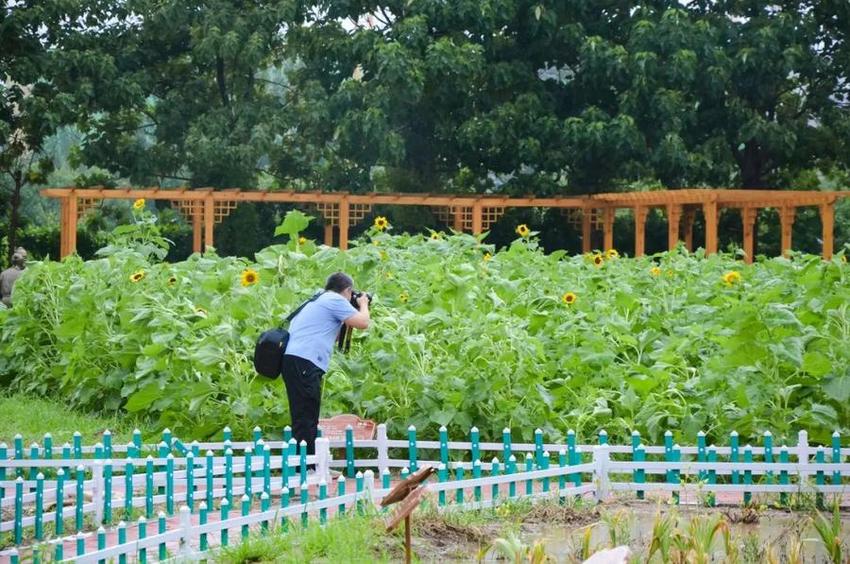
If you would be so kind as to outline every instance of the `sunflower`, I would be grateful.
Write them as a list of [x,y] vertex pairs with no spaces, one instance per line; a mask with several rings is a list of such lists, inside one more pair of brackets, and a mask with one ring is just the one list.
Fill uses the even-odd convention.
[[741,276],[739,272],[735,271],[729,271],[723,275],[722,280],[727,286],[731,286],[736,283],[741,281]]
[[139,198],[134,202],[133,207],[134,210],[138,211],[143,209],[145,205],[145,199],[141,198]]
[[195,314],[202,317],[207,317],[207,312],[204,308],[200,307],[196,307],[194,311]]
[[492,255],[488,252],[486,252],[483,256],[483,260],[486,262],[491,260],[492,259]]
[[177,283],[177,278],[174,276],[170,276],[167,282],[168,286],[172,286]]
[[608,259],[612,259],[620,257],[619,256],[618,252],[616,249],[612,248],[606,252],[606,256]]
[[596,253],[593,257],[593,262],[596,267],[600,267],[604,264],[604,260],[605,260],[602,254]]
[[399,295],[399,300],[403,303],[407,303],[409,299],[409,295],[408,292],[404,291]]
[[377,216],[374,221],[373,227],[380,231],[383,231],[387,229],[389,225],[388,220],[383,216]]
[[433,240],[438,240],[441,238],[439,233],[434,231],[432,231],[430,235],[430,239]]
[[655,266],[650,269],[650,274],[653,276],[658,276],[660,275],[662,271],[659,267]]
[[572,292],[566,292],[561,298],[563,303],[567,305],[571,305],[576,302],[577,298],[576,294]]
[[243,287],[245,287],[256,284],[259,280],[259,275],[255,270],[248,268],[243,271],[241,275],[241,283]]
[[515,231],[520,237],[525,238],[529,236],[530,232],[530,230],[526,224],[521,224],[519,225],[518,225]]
[[135,283],[139,282],[140,281],[145,277],[145,273],[143,270],[139,270],[130,276],[130,280]]
[[842,255],[841,258],[841,262],[843,263],[847,263],[848,261],[847,257],[846,255]]
[[304,245],[307,241],[307,239],[306,238],[302,236],[303,237],[299,237],[298,242],[299,245]]

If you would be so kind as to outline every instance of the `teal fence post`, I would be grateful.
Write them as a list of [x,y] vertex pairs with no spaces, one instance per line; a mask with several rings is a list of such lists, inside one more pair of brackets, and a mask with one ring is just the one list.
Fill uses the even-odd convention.
[[[498,457],[493,457],[491,464],[491,477],[498,477],[500,474],[500,463]],[[495,506],[499,496],[499,483],[493,483],[491,489],[491,497],[494,506]]]
[[[172,448],[172,432],[167,428],[162,431],[162,443],[164,443],[167,448],[167,451],[170,452]],[[164,459],[167,455],[167,453],[161,455]]]
[[[824,494],[820,492],[820,488],[825,485],[825,474],[823,470],[818,470],[816,473],[816,484],[818,487],[819,493],[816,494],[816,505],[818,509],[824,509]],[[816,453],[816,464],[825,464],[825,452],[823,446],[818,446]]]
[[[13,440],[14,446],[14,460],[23,460],[24,456],[23,439],[21,434],[16,434]],[[23,468],[19,467],[16,470],[16,477],[23,477]]]
[[[634,447],[633,453],[633,457],[636,462],[646,462],[646,452],[644,446],[639,444]],[[636,483],[641,484],[645,483],[645,469],[639,469],[634,472],[634,479]],[[641,500],[646,496],[644,490],[637,490],[637,498]]]
[[186,456],[186,504],[189,509],[190,513],[194,513],[194,496],[195,490],[194,483],[195,457],[194,453],[190,451]]
[[[138,525],[137,523],[138,531],[137,538],[140,540],[144,540],[147,536],[147,521],[145,517],[141,516],[138,520]],[[139,554],[139,564],[145,564],[147,561],[146,557],[147,553],[147,548],[140,548],[138,552]]]
[[43,437],[44,453],[44,460],[51,460],[53,457],[53,439],[51,433],[47,432]]
[[[516,474],[517,467],[516,460],[516,455],[511,454],[506,465],[506,473],[510,475]],[[509,482],[509,498],[516,498],[516,481],[513,480]]]
[[403,467],[400,473],[400,481],[404,481],[408,479],[410,475],[410,471],[407,467]]
[[286,425],[283,430],[283,441],[285,445],[289,443],[290,439],[292,439],[292,433],[290,425]]
[[148,455],[146,459],[145,470],[145,494],[146,498],[145,503],[145,518],[153,518],[153,506],[154,484],[154,477],[153,479],[154,467],[152,455]]
[[[121,545],[125,544],[127,541],[127,525],[123,520],[119,522],[117,531],[118,537],[118,544]],[[127,558],[126,554],[121,554],[118,558],[118,564],[127,564]]]
[[[473,463],[473,478],[477,479],[481,477],[481,463],[479,459],[475,459]],[[476,502],[480,502],[482,497],[482,490],[481,486],[475,486],[473,490],[474,492],[474,499]]]
[[[525,472],[528,473],[533,471],[534,467],[533,457],[532,457],[531,453],[526,453],[525,464]],[[525,481],[526,485],[526,495],[531,496],[533,493],[533,482],[530,478]]]
[[168,515],[171,516],[174,514],[174,456],[169,452],[166,458],[166,510]]
[[598,435],[598,441],[599,445],[604,445],[609,444],[607,431],[605,429],[601,429]]
[[[448,481],[448,468],[446,463],[440,463],[438,470],[438,479],[439,483],[444,483]],[[443,508],[446,504],[446,491],[442,490],[438,492],[438,505]]]
[[[464,469],[463,462],[457,462],[455,468],[455,480],[462,482],[464,479]],[[455,499],[458,504],[464,504],[464,489],[462,485],[455,490]]]
[[[664,448],[665,462],[673,462],[673,439],[671,430],[667,430],[664,435]],[[666,481],[671,484],[674,483],[673,478],[673,472],[668,468],[666,475]],[[678,496],[672,493],[674,500]]]
[[137,457],[141,457],[142,453],[142,435],[140,430],[137,427],[132,434],[132,441],[136,449]]
[[[62,451],[62,459],[69,461],[71,460],[71,445],[67,442],[63,444]],[[71,466],[64,466],[63,468],[65,471],[66,479],[70,479],[72,477]]]
[[[770,431],[765,431],[763,435],[764,447],[764,463],[773,463],[773,440],[772,435]],[[769,471],[766,474],[766,484],[773,484],[773,472]]]
[[[291,438],[288,443],[288,456],[291,458],[298,457],[298,446],[296,440],[293,438]],[[299,470],[297,464],[295,468],[290,467],[290,475],[294,477]],[[295,494],[294,488],[291,490],[291,494],[294,498]],[[300,478],[297,482],[300,483]]]
[[[163,535],[166,531],[166,516],[164,512],[160,511],[158,515],[158,533]],[[158,556],[160,561],[165,561],[167,557],[166,542],[161,542],[158,547],[159,551],[159,555]]]
[[208,511],[214,507],[213,499],[214,469],[214,454],[211,450],[207,450],[205,455],[206,461],[205,483],[206,493],[206,503]]
[[507,465],[508,462],[512,453],[512,449],[511,430],[507,427],[503,429],[503,459]]
[[289,445],[289,441],[284,441],[281,456],[282,460],[281,465],[281,489],[288,488],[289,484],[290,473],[289,458],[290,455],[288,447]]
[[10,552],[10,564],[20,564],[20,561],[19,554],[16,548],[12,548]]
[[[752,464],[753,460],[752,449],[748,443],[744,448],[744,464]],[[753,482],[752,477],[752,471],[748,469],[744,471],[744,485],[752,485]],[[751,502],[752,493],[748,491],[744,491],[744,505],[749,505]]]
[[82,531],[84,523],[84,488],[85,470],[82,465],[78,465],[76,475],[76,495],[75,504],[76,508],[75,513],[75,531]]
[[382,489],[389,489],[391,486],[391,474],[389,468],[384,468],[381,478],[382,478]]
[[446,426],[441,426],[439,430],[440,461],[442,465],[443,464],[448,465],[448,435]]
[[416,428],[413,424],[408,427],[409,466],[410,472],[413,473],[417,471],[417,447]]
[[225,496],[228,501],[228,505],[230,504],[233,498],[233,451],[229,447],[225,452]]
[[[322,479],[319,484],[319,500],[323,501],[327,499],[327,485],[324,479]],[[327,522],[327,508],[323,507],[319,509],[320,517],[320,524],[324,526]]]
[[354,478],[356,474],[354,451],[354,439],[353,428],[351,425],[347,425],[345,431],[345,443],[346,465],[346,475],[350,478]]
[[[170,449],[169,446],[170,443],[166,443],[164,440],[159,443],[158,448],[158,458],[162,459],[166,458],[169,454]],[[161,495],[165,493],[165,489],[162,485],[157,488],[157,493]],[[160,465],[156,466],[156,471],[161,472],[165,469]],[[167,428],[163,433],[163,436],[170,436],[170,432]]]
[[40,471],[36,477],[36,489],[35,524],[35,539],[39,541],[43,540],[43,518],[44,474]]
[[112,523],[112,501],[113,465],[112,458],[108,457],[104,462],[103,471],[104,496],[103,501],[103,519],[106,524],[111,525]]
[[[545,450],[542,454],[541,465],[541,470],[548,470],[550,466],[550,453]],[[542,481],[542,491],[546,493],[550,492],[550,478],[544,477]]]
[[259,442],[262,438],[262,430],[259,426],[255,426],[253,430],[253,437],[254,448],[258,448]]
[[364,478],[362,472],[358,471],[355,477],[355,484],[356,498],[357,512],[362,515],[364,511],[364,504],[362,498],[362,494],[364,490]]
[[[639,460],[637,452],[641,445],[640,433],[637,430],[633,430],[631,436],[632,458],[633,462],[641,462],[644,460]],[[639,479],[639,477],[643,470],[635,470],[633,473],[633,481],[636,483],[643,483],[643,480]],[[644,499],[644,492],[641,490],[637,490],[637,499]]]
[[[244,516],[248,516],[250,512],[251,502],[251,497],[247,493],[242,495],[241,502],[241,514],[244,518]],[[241,526],[241,536],[243,540],[247,539],[249,535],[249,525],[245,524]]]
[[[788,450],[786,445],[782,445],[780,449],[779,460],[781,464],[788,464],[790,461]],[[789,485],[789,474],[787,470],[782,470],[780,473],[780,485]],[[788,493],[782,492],[780,495],[780,504],[785,508],[788,504]]]
[[[261,493],[260,498],[261,511],[264,513],[268,511],[270,507],[270,495],[265,491]],[[261,523],[261,529],[263,534],[267,534],[269,530],[269,521],[264,519]]]
[[[678,463],[682,461],[681,450],[677,443],[673,448],[673,460]],[[677,485],[681,483],[680,476],[680,470],[676,469],[673,473],[674,481]],[[680,495],[677,490],[674,494],[675,503],[678,505],[680,500]]]
[[[199,505],[199,525],[202,526],[208,524],[208,506],[206,502],[202,501]],[[200,533],[199,546],[201,552],[207,551],[209,547],[208,538],[208,533]]]
[[[840,441],[840,434],[836,430],[831,437],[831,450],[832,448],[831,461],[834,464],[841,464]],[[834,471],[832,475],[832,485],[841,485],[841,475],[840,471]]]
[[253,476],[252,464],[253,450],[249,445],[244,451],[244,488],[243,493],[251,498],[253,490],[252,486]]
[[[580,464],[580,457],[577,451],[576,435],[574,430],[570,429],[567,433],[566,440],[567,444],[568,464],[572,466]],[[576,488],[581,485],[580,475],[576,473],[570,475],[570,479],[573,483]]]
[[[289,506],[290,496],[290,492],[288,487],[283,487],[281,491],[280,503],[281,505],[281,510],[285,510]],[[288,530],[288,525],[289,521],[287,516],[283,513],[281,516],[281,530],[285,532]]]
[[307,445],[305,440],[302,440],[299,445],[300,465],[300,478],[299,482],[302,488],[307,481]]
[[[707,460],[706,443],[706,437],[704,431],[699,431],[697,437],[697,461],[704,464]],[[705,470],[700,470],[698,473],[698,478],[700,482],[705,482],[707,478],[707,474]]]
[[[224,497],[220,503],[220,521],[227,521],[229,518],[230,503],[227,497]],[[229,531],[227,527],[221,529],[220,534],[220,545],[224,547],[228,547],[229,535]]]
[[[301,521],[302,529],[308,527],[308,515],[307,506],[309,499],[309,490],[306,481],[301,483],[300,490],[300,502],[303,507],[301,514]],[[362,476],[360,482],[363,483]]]
[[535,453],[534,456],[534,464],[536,468],[540,469],[542,465],[543,451],[543,432],[540,428],[536,428],[534,432]]
[[471,449],[471,459],[474,463],[475,459],[480,461],[480,434],[479,430],[475,425],[470,429]]
[[[39,445],[34,442],[30,448],[30,459],[33,461],[37,461],[39,458]],[[29,481],[35,481],[38,470],[37,466],[31,466],[29,470]]]
[[193,440],[190,446],[192,454],[197,458],[200,456],[200,445],[198,441],[197,440]]
[[[730,463],[739,463],[739,437],[737,431],[730,432]],[[731,484],[739,484],[740,480],[740,473],[736,470],[731,471]]]
[[[341,498],[341,497],[345,495],[346,487],[346,483],[345,476],[340,475],[337,480],[337,496]],[[345,514],[345,502],[338,504],[338,516],[341,516]],[[387,488],[387,480],[385,479],[382,485],[385,488]],[[385,472],[384,476],[388,478],[388,472],[385,468]]]
[[104,431],[102,438],[103,439],[104,457],[107,459],[111,459],[113,450],[112,443],[112,433],[108,429]]
[[130,520],[131,518],[133,507],[133,496],[134,484],[133,480],[134,474],[134,467],[133,460],[129,455],[125,462],[124,485],[124,519]]
[[85,537],[82,532],[78,532],[76,536],[76,556],[84,556],[86,551],[85,546]]
[[54,531],[57,536],[61,536],[64,532],[64,517],[63,513],[64,505],[64,495],[65,473],[64,468],[60,468],[57,470],[56,491],[56,502],[54,524]]
[[[103,526],[99,526],[97,530],[97,550],[100,551],[106,549],[106,532]],[[97,564],[106,564],[106,559],[99,559]]]
[[263,492],[270,496],[271,496],[271,470],[270,466],[271,462],[271,447],[267,448],[263,447]]
[[[717,463],[717,453],[715,445],[708,446],[707,458],[709,463]],[[716,485],[716,471],[712,469],[708,471],[708,484],[712,486]],[[709,492],[708,499],[709,506],[714,507],[716,504],[716,495],[714,491]]]

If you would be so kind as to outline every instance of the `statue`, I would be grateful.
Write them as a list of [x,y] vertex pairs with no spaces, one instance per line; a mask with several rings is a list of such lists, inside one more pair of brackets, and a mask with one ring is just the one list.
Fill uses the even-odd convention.
[[21,247],[17,247],[14,252],[12,258],[12,266],[0,273],[0,302],[7,307],[11,307],[12,303],[12,295],[14,284],[21,275],[26,267],[27,251]]

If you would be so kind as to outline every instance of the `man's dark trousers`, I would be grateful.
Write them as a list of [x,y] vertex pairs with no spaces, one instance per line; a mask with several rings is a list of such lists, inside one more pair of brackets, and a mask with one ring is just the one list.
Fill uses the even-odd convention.
[[282,373],[287,393],[292,422],[292,435],[300,446],[301,440],[306,441],[308,455],[315,454],[315,448],[320,410],[321,394],[321,380],[325,372],[308,360],[292,355],[283,355]]

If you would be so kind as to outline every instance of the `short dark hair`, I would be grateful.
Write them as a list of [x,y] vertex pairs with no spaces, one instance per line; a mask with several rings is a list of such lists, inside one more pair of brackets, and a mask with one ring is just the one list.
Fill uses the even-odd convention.
[[337,272],[330,275],[327,279],[325,287],[325,291],[332,291],[340,293],[349,288],[353,289],[354,285],[353,278],[342,272]]

